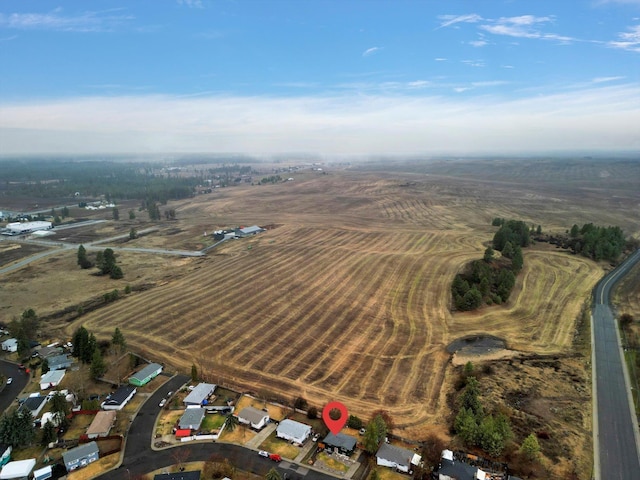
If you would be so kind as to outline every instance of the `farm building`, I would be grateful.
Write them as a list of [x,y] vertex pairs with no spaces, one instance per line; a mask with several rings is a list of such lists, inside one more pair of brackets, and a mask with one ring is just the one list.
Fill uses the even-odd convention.
[[22,479],[27,480],[33,469],[35,467],[36,461],[35,459],[29,459],[25,460],[15,461],[10,462],[3,466],[0,472],[0,480],[7,480],[11,479],[22,480]]
[[17,347],[18,343],[16,338],[11,338],[2,342],[1,346],[3,351],[12,352],[17,352]]
[[210,395],[212,395],[215,390],[216,384],[200,383],[186,396],[183,402],[187,406],[194,405],[198,406],[207,404],[207,401]]
[[200,480],[201,476],[201,471],[184,471],[186,472],[156,474],[154,477],[154,480]]
[[276,436],[291,442],[301,444],[311,435],[311,426],[289,419],[286,419],[280,422],[276,430]]
[[49,371],[65,369],[70,367],[72,363],[72,359],[68,357],[68,355],[64,354],[62,355],[58,355],[52,356],[47,358],[47,362],[49,366]]
[[121,410],[131,399],[135,394],[137,390],[134,386],[130,385],[121,385],[114,393],[110,394],[107,398],[100,406],[105,410]]
[[53,474],[52,470],[53,470],[51,465],[49,465],[34,471],[33,472],[33,480],[46,480],[52,478]]
[[161,373],[163,367],[159,364],[155,363],[151,363],[133,375],[129,379],[129,383],[138,386],[142,386],[146,384],[154,378]]
[[349,435],[341,433],[334,435],[333,433],[329,433],[324,439],[323,442],[327,448],[333,450],[337,450],[341,453],[347,455],[351,455],[354,451],[357,443],[357,439]]
[[54,387],[60,384],[65,375],[66,371],[64,370],[52,370],[41,376],[40,383],[40,389],[43,390]]
[[187,408],[184,413],[180,419],[178,428],[181,430],[189,429],[190,430],[198,430],[204,418],[205,414],[205,409],[201,408]]
[[48,230],[53,228],[53,224],[51,222],[43,221],[32,221],[30,222],[14,222],[6,224],[6,228],[11,234],[16,235],[29,233],[41,230]]
[[266,426],[270,420],[268,412],[263,410],[259,410],[253,407],[245,407],[239,412],[238,416],[238,420],[240,423],[250,425],[253,429],[259,430]]
[[250,227],[240,228],[235,230],[235,236],[241,238],[249,236],[254,235],[263,231],[265,230],[258,226],[252,226]]
[[94,439],[100,437],[107,437],[116,420],[117,412],[113,410],[108,411],[101,411],[96,414],[96,416],[88,428],[86,433],[89,439]]
[[23,411],[27,410],[30,411],[33,417],[36,418],[44,407],[47,401],[47,397],[38,395],[34,395],[27,398],[23,403],[19,409]]
[[409,473],[412,469],[412,466],[416,466],[420,464],[421,456],[409,450],[386,443],[382,443],[376,455],[376,459],[377,465],[393,468],[405,473]]
[[99,451],[97,442],[93,441],[88,443],[80,445],[77,447],[70,449],[63,454],[63,458],[65,466],[68,472],[70,472],[76,469],[81,468],[99,459]]
[[0,443],[0,466],[2,466],[9,462],[10,460],[12,448],[11,446],[3,443]]

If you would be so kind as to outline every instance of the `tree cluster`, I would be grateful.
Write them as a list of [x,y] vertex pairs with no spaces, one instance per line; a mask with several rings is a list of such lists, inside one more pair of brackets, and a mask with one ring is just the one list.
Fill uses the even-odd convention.
[[29,308],[23,312],[19,318],[13,318],[9,324],[8,327],[10,333],[17,341],[17,351],[19,356],[23,356],[28,353],[31,347],[31,341],[35,340],[37,336],[39,325],[39,320],[37,314],[33,309]]
[[0,420],[0,442],[14,447],[23,447],[31,445],[35,439],[36,433],[33,424],[33,416],[29,410],[14,410],[10,413],[5,413]]
[[376,453],[381,444],[390,432],[393,426],[392,421],[386,412],[374,412],[374,415],[367,425],[365,431],[362,442],[365,450],[372,455]]
[[[105,349],[109,347],[110,343],[106,341],[97,342],[94,334],[89,332],[83,325],[75,331],[72,339],[73,347],[72,355],[80,360],[83,364],[90,364],[90,374],[93,379],[101,378],[107,370],[107,366],[104,361],[103,354],[100,347]],[[113,335],[112,340],[113,344],[118,346],[121,351],[126,347],[126,342],[118,327],[116,328]]]
[[454,430],[461,440],[468,446],[477,446],[492,456],[497,457],[502,453],[507,443],[513,436],[508,418],[503,414],[487,415],[479,398],[479,382],[475,376],[471,375],[466,378],[466,385],[458,401],[459,409],[454,421]]
[[262,178],[260,182],[262,184],[273,183],[271,184],[279,183],[283,181],[282,177],[279,175],[270,175],[272,176]]
[[109,275],[113,279],[119,279],[123,277],[123,273],[120,267],[116,263],[116,259],[114,251],[110,248],[106,248],[103,252],[98,252],[96,259],[96,264],[100,270],[100,274],[105,275]]
[[626,243],[623,231],[618,227],[606,227],[596,226],[591,223],[583,225],[580,229],[575,223],[572,227],[570,231],[574,252],[597,261],[602,260],[615,261],[622,253],[625,247]]

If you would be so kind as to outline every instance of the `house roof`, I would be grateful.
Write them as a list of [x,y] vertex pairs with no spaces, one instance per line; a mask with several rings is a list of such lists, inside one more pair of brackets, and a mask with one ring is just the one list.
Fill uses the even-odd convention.
[[65,370],[52,370],[41,376],[40,382],[41,384],[50,383],[56,383],[60,382],[65,375]]
[[45,358],[62,354],[62,350],[63,351],[61,347],[56,346],[54,347],[42,347],[38,349],[36,349],[36,352],[40,357]]
[[175,433],[175,436],[178,438],[191,436],[191,430],[189,429],[177,429]]
[[154,476],[154,480],[200,480],[201,471],[189,471],[187,472],[167,473],[157,474]]
[[179,421],[179,428],[181,429],[190,428],[190,425],[194,425],[199,426],[204,418],[205,413],[205,409],[201,408],[187,408],[185,412],[182,416]]
[[157,371],[162,369],[162,365],[155,363],[151,363],[139,371],[132,375],[131,375],[130,379],[136,379],[142,381]]
[[119,405],[123,403],[136,389],[136,387],[132,385],[123,385],[120,387],[105,400],[104,404],[109,405]]
[[200,383],[184,398],[184,403],[198,404],[199,405],[216,389],[216,384]]
[[68,463],[76,461],[98,452],[99,452],[97,442],[93,441],[88,443],[80,445],[67,451],[63,453],[63,458],[65,463]]
[[439,474],[446,475],[450,477],[462,480],[464,479],[475,480],[476,478],[476,472],[478,468],[461,461],[453,461],[443,457],[441,459],[439,468],[437,471]]
[[117,413],[112,410],[108,411],[101,411],[97,413],[94,419],[87,430],[87,435],[96,435],[107,432],[109,431],[115,420]]
[[354,450],[357,442],[357,439],[349,435],[341,433],[334,435],[333,433],[329,433],[322,442],[330,446],[336,447],[345,450],[349,451]]
[[397,464],[397,465],[410,466],[412,459],[414,455],[414,452],[403,448],[392,445],[388,443],[384,442],[380,447],[376,455],[378,457]]
[[26,398],[22,406],[32,411],[36,410],[46,401],[46,397],[44,396],[33,396],[35,397],[30,397]]
[[52,466],[50,465],[33,471],[34,480],[39,480],[48,479],[52,477]]
[[36,463],[36,459],[28,459],[26,460],[14,461],[10,462],[3,466],[0,475],[0,479],[10,479],[27,477],[34,467]]
[[256,225],[252,226],[239,229],[240,232],[244,234],[245,234],[257,233],[262,231],[264,230],[260,227]]
[[17,339],[13,338],[9,338],[9,339],[3,341],[2,344],[3,345],[7,347],[12,346],[17,346]]
[[244,408],[239,412],[238,417],[244,419],[249,422],[254,424],[258,424],[262,421],[265,416],[269,417],[268,411],[259,410],[253,407],[248,406]]
[[307,436],[311,429],[311,426],[289,419],[285,419],[278,424],[277,431],[279,433],[281,433],[291,437],[297,438],[301,438]]
[[54,369],[62,365],[67,365],[71,364],[72,360],[69,358],[67,354],[63,354],[61,355],[57,355],[46,358],[50,369]]

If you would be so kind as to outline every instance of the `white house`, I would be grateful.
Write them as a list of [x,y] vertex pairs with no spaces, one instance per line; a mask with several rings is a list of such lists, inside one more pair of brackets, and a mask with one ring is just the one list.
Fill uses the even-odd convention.
[[411,471],[413,466],[419,466],[422,457],[409,450],[386,443],[382,443],[376,455],[376,459],[377,465],[393,468],[405,473],[409,473]]
[[183,401],[186,406],[197,406],[206,405],[208,402],[208,398],[212,395],[216,388],[216,384],[203,383],[199,383],[184,399]]
[[40,385],[41,390],[43,390],[54,387],[60,384],[65,375],[66,371],[64,370],[52,370],[41,376]]
[[17,347],[18,343],[16,338],[11,338],[2,342],[1,346],[3,351],[13,352],[17,352]]
[[263,410],[259,410],[253,407],[246,407],[241,410],[238,415],[238,422],[244,424],[249,425],[253,428],[257,430],[261,429],[268,424],[270,418],[268,412]]
[[115,392],[110,394],[101,405],[102,409],[107,410],[121,410],[132,398],[136,394],[137,390],[133,385],[121,385]]
[[280,422],[276,430],[276,436],[291,442],[301,444],[311,435],[311,426],[288,419],[286,419]]
[[4,480],[15,479],[27,479],[35,466],[36,462],[36,459],[29,459],[25,460],[15,461],[10,462],[3,466],[0,472],[0,479]]

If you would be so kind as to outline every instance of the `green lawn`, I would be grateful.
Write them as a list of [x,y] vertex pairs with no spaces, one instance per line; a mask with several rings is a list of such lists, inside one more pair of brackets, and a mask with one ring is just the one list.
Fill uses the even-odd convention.
[[208,431],[218,430],[224,423],[226,419],[226,416],[217,414],[206,414],[201,425],[201,430]]

